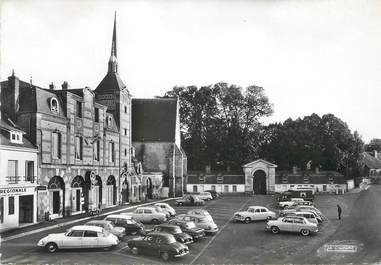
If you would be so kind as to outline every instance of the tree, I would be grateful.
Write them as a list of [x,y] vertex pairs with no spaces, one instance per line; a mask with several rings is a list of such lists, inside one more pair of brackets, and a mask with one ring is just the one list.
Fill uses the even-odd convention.
[[381,139],[375,138],[373,138],[369,143],[365,145],[365,151],[369,152],[373,152],[375,151],[380,152],[381,150]]

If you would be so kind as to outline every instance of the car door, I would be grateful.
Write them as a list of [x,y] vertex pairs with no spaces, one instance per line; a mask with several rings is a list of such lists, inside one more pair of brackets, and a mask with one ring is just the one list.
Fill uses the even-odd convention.
[[149,235],[148,235],[141,241],[139,247],[138,247],[140,252],[141,250],[144,253],[148,254],[152,254],[152,245],[154,241],[154,237]]
[[153,213],[151,209],[144,209],[144,221],[147,222],[151,222],[152,220],[152,219],[156,218],[157,220],[157,217],[154,217]]
[[300,232],[300,230],[304,228],[304,223],[303,219],[294,219],[293,232]]
[[285,231],[293,231],[293,220],[290,218],[285,217],[287,218],[283,218],[279,225],[280,230]]
[[94,248],[98,247],[98,233],[94,231],[88,230],[87,229],[84,233],[84,234],[82,242],[82,248]]
[[81,248],[82,246],[83,235],[84,231],[82,230],[71,230],[65,237],[63,241],[62,248]]
[[134,213],[133,217],[134,219],[139,221],[144,222],[144,213],[143,209],[137,209]]
[[261,212],[259,208],[256,208],[254,211],[253,216],[253,220],[260,220],[261,218]]
[[267,210],[268,209],[262,208],[260,210],[261,215],[259,216],[261,216],[261,220],[266,220],[269,215],[270,217],[270,215]]

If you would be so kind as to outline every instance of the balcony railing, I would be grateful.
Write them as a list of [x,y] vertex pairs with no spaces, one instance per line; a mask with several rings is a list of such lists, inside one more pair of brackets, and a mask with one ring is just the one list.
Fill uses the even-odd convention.
[[15,184],[27,182],[34,183],[36,179],[36,176],[6,176],[6,177],[8,184]]

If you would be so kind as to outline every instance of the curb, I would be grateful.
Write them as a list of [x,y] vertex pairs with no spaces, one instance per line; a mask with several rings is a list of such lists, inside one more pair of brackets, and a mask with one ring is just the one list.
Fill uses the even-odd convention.
[[[88,220],[93,218],[97,216],[89,216],[87,217],[86,217],[69,221],[54,225],[46,227],[41,228],[34,230],[22,233],[4,238],[1,239],[1,242],[4,242],[22,237],[33,234],[61,227],[79,222]],[[173,198],[169,198],[153,202],[145,203],[133,206],[131,206],[121,209],[104,213],[99,214],[98,216],[102,216],[106,216],[108,215],[117,213],[122,212],[126,210],[133,209],[139,207],[150,205],[160,202],[163,202],[171,200],[175,200],[182,197],[177,197]]]

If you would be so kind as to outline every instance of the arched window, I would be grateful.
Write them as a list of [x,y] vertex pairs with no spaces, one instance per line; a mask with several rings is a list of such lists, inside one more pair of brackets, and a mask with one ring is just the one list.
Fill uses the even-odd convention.
[[107,126],[110,127],[112,126],[112,118],[113,117],[109,116],[107,118]]
[[50,108],[51,112],[59,113],[59,111],[58,102],[56,98],[51,98],[50,101]]

